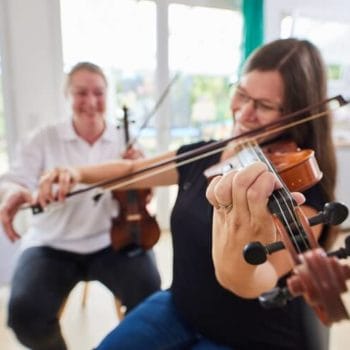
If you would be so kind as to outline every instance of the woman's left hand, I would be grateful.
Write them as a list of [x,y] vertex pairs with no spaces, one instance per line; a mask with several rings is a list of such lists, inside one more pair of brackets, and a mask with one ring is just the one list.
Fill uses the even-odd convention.
[[[246,263],[243,257],[243,249],[246,244],[253,241],[259,241],[264,244],[276,241],[277,235],[272,216],[267,207],[269,197],[275,189],[282,185],[274,174],[269,171],[266,165],[259,161],[239,171],[232,171],[224,175],[214,178],[208,186],[206,196],[214,208],[213,225],[213,237],[212,254],[217,278],[222,285],[240,295],[248,297],[254,297],[259,294],[261,290],[273,288],[277,280],[276,269],[268,262],[258,267]],[[302,195],[295,196],[299,202],[303,199]]]

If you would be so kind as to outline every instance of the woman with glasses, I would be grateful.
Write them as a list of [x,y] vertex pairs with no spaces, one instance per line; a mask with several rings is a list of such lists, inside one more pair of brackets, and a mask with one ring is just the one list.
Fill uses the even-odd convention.
[[[208,181],[204,173],[206,169],[234,155],[234,149],[229,145],[223,152],[181,166],[173,160],[173,167],[159,174],[136,182],[133,186],[137,188],[178,184],[178,196],[171,215],[171,228],[173,240],[173,281],[169,290],[159,292],[150,297],[128,315],[102,342],[96,349],[144,349],[233,349],[237,350],[270,349],[323,349],[319,346],[311,348],[304,345],[308,328],[302,321],[303,301],[297,299],[278,309],[266,310],[259,303],[255,293],[251,299],[242,298],[221,286],[216,277],[212,256],[212,207],[206,198]],[[233,134],[238,135],[278,119],[285,115],[320,102],[326,98],[326,79],[324,66],[318,49],[308,41],[293,39],[285,39],[272,42],[258,49],[248,60],[232,99],[231,107],[234,123]],[[324,203],[333,199],[335,179],[335,153],[331,138],[331,128],[329,115],[316,121],[312,121],[293,128],[277,136],[273,140],[265,139],[264,144],[282,139],[293,140],[300,148],[313,148],[320,167],[324,173],[322,181],[304,193],[306,200],[303,210],[310,217],[322,208]],[[52,184],[57,181],[60,185],[58,195],[61,201],[76,182],[91,183],[112,177],[128,174],[165,159],[169,159],[207,144],[207,142],[199,142],[194,144],[182,146],[176,151],[152,159],[131,161],[116,161],[102,165],[53,170],[42,177],[39,198],[40,204],[45,205],[53,200]],[[278,253],[279,259],[274,258],[270,264],[273,268],[266,272],[266,279],[270,280],[269,273],[282,280],[291,267],[283,257],[285,253]],[[314,230],[314,234],[323,242],[328,236],[327,228],[319,225]],[[227,261],[227,269],[239,275],[243,262]],[[265,216],[255,218],[259,229],[263,231]],[[327,111],[327,107],[319,106],[311,109],[308,113]],[[246,193],[242,187],[240,193],[242,203]],[[266,195],[266,189],[261,185],[262,195]],[[225,207],[226,202],[214,204]],[[236,206],[239,218],[241,208]],[[247,237],[251,237],[251,233],[247,231]],[[252,227],[246,224],[248,231]]]

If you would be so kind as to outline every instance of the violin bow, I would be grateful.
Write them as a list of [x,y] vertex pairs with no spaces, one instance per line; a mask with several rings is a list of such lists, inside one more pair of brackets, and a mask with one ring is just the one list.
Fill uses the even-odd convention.
[[[128,185],[145,178],[170,169],[174,167],[173,163],[177,162],[176,166],[181,166],[188,163],[207,157],[213,154],[218,153],[224,149],[228,143],[235,141],[246,140],[255,140],[263,137],[321,117],[331,112],[348,104],[350,101],[344,99],[342,95],[335,96],[280,117],[279,119],[262,126],[232,137],[203,146],[195,150],[183,153],[182,154],[156,163],[146,168],[141,169],[131,174],[115,177],[101,181],[84,188],[70,192],[65,197],[70,197],[90,191],[97,188],[105,188],[102,190],[110,190],[119,188]],[[314,114],[306,117],[302,117],[303,114],[313,109],[334,101],[338,102],[338,106],[329,110]],[[34,214],[42,211],[40,205],[23,206],[21,209],[31,208]],[[162,94],[164,100],[166,94]],[[171,84],[169,82],[169,90],[170,88]],[[98,193],[96,196],[102,195]]]
[[[245,139],[254,139],[264,137],[272,133],[275,133],[283,130],[318,118],[328,113],[328,111],[319,113],[305,117],[293,122],[293,120],[309,110],[315,108],[333,101],[337,101],[340,107],[347,105],[350,101],[345,100],[341,95],[338,95],[313,105],[306,107],[282,117],[277,120],[260,127],[250,130],[239,135],[228,138],[199,148],[193,151],[186,152],[182,154],[156,163],[146,168],[138,170],[131,175],[126,175],[113,178],[95,183],[88,188],[70,192],[71,196],[75,193],[80,193],[99,187],[104,187],[127,180],[133,177],[132,182],[123,183],[124,186],[141,179],[140,178],[134,178],[142,174],[165,166],[175,162],[184,162],[188,163],[188,159],[194,161],[201,158],[200,156],[206,157],[219,152],[230,142]],[[167,167],[164,171],[169,169]]]
[[127,140],[126,149],[128,149],[132,147],[136,142],[140,136],[143,130],[148,124],[151,119],[155,114],[166,98],[171,90],[171,89],[174,84],[178,79],[180,77],[180,73],[178,71],[168,83],[160,96],[150,112],[145,117],[143,122],[135,136],[132,138]]

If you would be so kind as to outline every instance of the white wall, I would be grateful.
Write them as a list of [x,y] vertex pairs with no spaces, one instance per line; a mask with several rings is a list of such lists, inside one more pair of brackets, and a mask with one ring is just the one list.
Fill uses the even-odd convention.
[[[3,81],[4,105],[7,128],[7,135],[10,157],[13,155],[15,142],[30,130],[38,125],[63,116],[63,104],[61,83],[62,79],[62,63],[59,0],[0,0],[0,37]],[[10,243],[0,229],[0,285],[8,282],[15,260],[18,245]]]
[[327,19],[332,18],[339,21],[350,21],[350,2],[347,0],[264,0],[265,6],[265,36],[267,41],[269,41],[278,38],[280,21],[283,16],[287,14],[303,15],[307,15],[314,18]]
[[38,125],[62,116],[63,106],[61,85],[62,75],[62,63],[59,0],[0,0],[0,30],[2,34],[1,43],[2,70],[4,79],[3,83],[5,116],[8,128],[8,141],[10,156],[12,155],[14,142],[30,130]]

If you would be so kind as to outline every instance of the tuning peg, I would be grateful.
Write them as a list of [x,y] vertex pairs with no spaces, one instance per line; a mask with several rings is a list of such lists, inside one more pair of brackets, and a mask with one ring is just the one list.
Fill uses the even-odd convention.
[[291,294],[287,287],[279,288],[281,287],[276,287],[267,292],[264,293],[259,296],[259,301],[262,306],[267,309],[268,309],[285,306],[288,301],[294,298]]
[[[265,245],[257,241],[248,244],[244,247],[243,254],[245,260],[250,264],[254,265],[258,265],[264,263],[267,259],[267,255],[274,253],[285,248],[284,242],[280,241]],[[337,202],[331,202],[325,204],[323,211],[308,220],[311,227],[312,226],[321,223],[332,225],[338,225],[346,219],[348,215],[348,208],[344,204]],[[341,248],[339,251],[332,253],[336,257],[338,253],[342,258],[344,255],[344,258],[349,256],[350,248],[350,240],[348,248]]]
[[339,202],[331,202],[325,204],[322,212],[320,212],[315,216],[309,219],[309,223],[311,227],[312,226],[322,223],[332,225],[338,225],[342,223],[347,217],[349,212],[347,206]]
[[285,248],[284,244],[282,241],[278,241],[270,244],[264,245],[260,242],[256,241],[257,242],[252,242],[246,245],[243,250],[243,255],[245,260],[250,264],[254,265],[258,265],[264,263],[267,259],[267,255],[274,253]]
[[350,255],[350,236],[347,236],[345,240],[345,247],[339,248],[339,249],[332,252],[328,252],[327,255],[330,256],[334,256],[340,259],[345,259],[349,257]]

